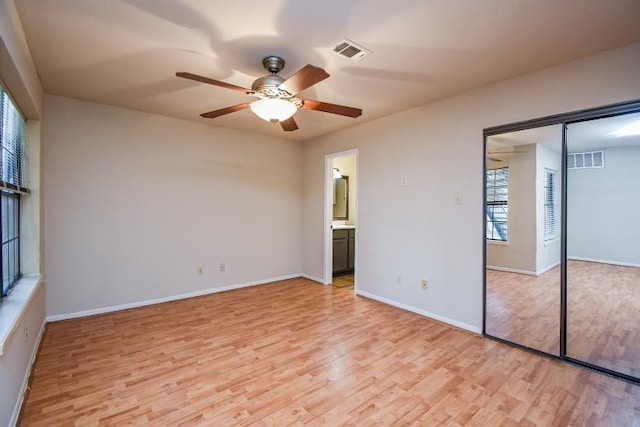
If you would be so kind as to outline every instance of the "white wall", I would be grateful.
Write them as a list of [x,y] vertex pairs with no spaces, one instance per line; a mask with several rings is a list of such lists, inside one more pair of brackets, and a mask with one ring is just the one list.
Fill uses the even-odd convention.
[[536,144],[517,145],[518,153],[503,158],[501,163],[489,162],[489,168],[509,167],[508,220],[508,236],[507,243],[487,241],[487,266],[535,274],[536,268],[536,196],[535,185],[536,163]]
[[[45,217],[45,266],[47,277],[47,315],[61,315],[105,308],[301,273],[301,143],[266,137],[128,110],[46,95],[45,100],[43,161]],[[226,272],[219,272],[220,263],[226,263]],[[198,266],[203,268],[203,275],[197,275]]]
[[[640,65],[640,43],[618,49],[481,88],[307,142],[304,146],[304,273],[322,278],[323,254],[323,169],[324,155],[359,147],[359,245],[358,288],[369,295],[479,331],[482,323],[483,244],[482,225],[484,219],[482,201],[483,148],[482,129],[488,127],[622,101],[640,98],[640,80],[636,77]],[[421,290],[420,279],[429,278],[429,290]],[[454,193],[462,193],[462,205],[454,204]],[[408,186],[400,186],[400,178],[403,174],[408,177]],[[403,276],[399,286],[395,280],[397,273]]]
[[[557,125],[551,141],[540,141],[536,143],[516,146],[517,153],[502,157],[501,162],[488,161],[488,168],[509,167],[509,231],[507,243],[487,241],[487,267],[535,275],[541,274],[560,263],[561,177],[561,153],[548,148],[543,142],[554,145],[561,149],[562,141],[561,126]],[[545,241],[544,230],[545,169],[556,171],[556,199],[557,239]]]
[[[608,148],[604,149],[605,168],[569,169],[567,180],[567,222],[567,257],[613,263],[628,264],[640,266],[640,178],[639,167],[640,163],[640,146]],[[571,148],[571,137],[567,145]]]
[[[562,213],[561,208],[562,174],[562,165],[561,152],[553,150],[542,144],[537,144],[536,159],[536,186],[537,202],[536,209],[537,213],[536,218],[537,223],[536,250],[536,273],[540,274],[560,264],[561,260],[561,223]],[[545,240],[544,232],[545,216],[544,204],[545,202],[545,173],[546,169],[555,171],[555,198],[556,238]],[[561,151],[562,141],[562,128],[558,124],[557,141],[556,147]]]

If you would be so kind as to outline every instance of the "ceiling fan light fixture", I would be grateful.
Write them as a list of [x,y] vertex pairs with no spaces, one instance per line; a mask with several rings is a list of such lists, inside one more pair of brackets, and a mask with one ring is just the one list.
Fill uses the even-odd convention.
[[277,123],[286,120],[294,115],[298,108],[296,104],[287,100],[276,98],[268,98],[264,99],[261,99],[250,104],[250,108],[252,112],[262,119],[273,123]]
[[246,102],[200,114],[202,118],[212,119],[231,113],[248,109],[264,120],[273,123],[279,123],[283,131],[289,132],[300,129],[292,117],[300,108],[354,118],[361,116],[362,110],[358,108],[299,98],[296,95],[329,77],[328,73],[321,68],[308,64],[285,80],[277,74],[284,67],[285,62],[281,57],[271,55],[263,59],[263,67],[272,74],[258,78],[254,81],[250,89],[188,72],[177,72],[175,76],[232,90],[260,99],[253,102]]

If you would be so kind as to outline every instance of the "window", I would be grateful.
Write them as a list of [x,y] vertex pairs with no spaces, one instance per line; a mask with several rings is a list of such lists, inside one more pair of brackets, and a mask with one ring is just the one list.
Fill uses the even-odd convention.
[[1,246],[0,257],[0,269],[2,280],[0,299],[8,294],[15,284],[21,277],[19,253],[20,255],[20,195],[29,192],[24,186],[24,156],[25,142],[24,119],[4,89],[0,87],[0,148],[1,152],[0,171],[0,220],[1,224],[0,233]]
[[487,225],[486,238],[490,240],[503,241],[507,242],[508,236],[508,192],[509,172],[509,168],[498,168],[500,169],[487,170],[486,183],[486,198],[487,202],[486,209]]
[[556,223],[556,171],[545,169],[544,192],[544,236],[545,240],[551,240],[557,238],[556,230],[557,228]]

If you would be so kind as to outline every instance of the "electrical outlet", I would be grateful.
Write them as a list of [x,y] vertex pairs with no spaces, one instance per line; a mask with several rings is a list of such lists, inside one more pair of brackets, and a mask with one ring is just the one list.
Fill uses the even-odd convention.
[[428,290],[428,281],[426,280],[422,280],[421,283],[422,289],[426,290],[427,288]]
[[202,267],[198,267],[197,269],[197,273],[198,275],[202,275],[203,273],[203,269]]
[[226,268],[225,263],[220,263],[219,266],[219,271],[221,272],[225,272]]
[[402,282],[402,277],[401,275],[397,275],[396,278],[396,284],[401,284]]
[[25,338],[28,338],[28,325],[25,324],[24,327],[24,334]]

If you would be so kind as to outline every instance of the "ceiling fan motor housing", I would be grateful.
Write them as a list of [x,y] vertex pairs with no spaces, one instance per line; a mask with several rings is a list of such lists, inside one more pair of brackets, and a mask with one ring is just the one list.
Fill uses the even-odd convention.
[[271,55],[263,58],[263,67],[268,71],[274,74],[276,74],[283,69],[285,65],[285,61],[281,58],[277,56]]
[[273,98],[294,101],[293,95],[278,87],[286,80],[276,74],[283,69],[285,65],[285,61],[281,58],[277,56],[268,56],[263,59],[263,67],[272,74],[256,79],[253,83],[251,88],[256,96],[263,99]]
[[285,81],[280,76],[274,75],[267,75],[269,76],[262,77],[256,80],[252,85],[253,94],[259,98],[264,99],[280,99],[294,103],[298,108],[302,105],[302,101],[294,97],[288,92],[277,87]]
[[278,94],[281,92],[290,96],[292,96],[288,92],[278,89],[278,86],[284,82],[283,78],[277,75],[266,75],[268,76],[261,77],[254,81],[251,88],[256,94],[261,95],[280,97]]

